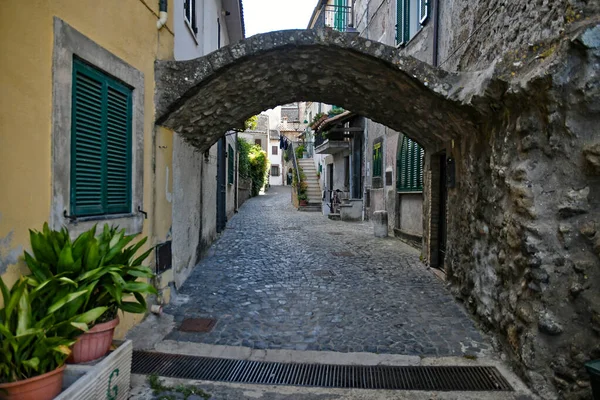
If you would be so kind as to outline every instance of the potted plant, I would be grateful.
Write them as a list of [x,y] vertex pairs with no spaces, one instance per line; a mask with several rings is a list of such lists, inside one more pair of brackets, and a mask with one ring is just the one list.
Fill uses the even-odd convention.
[[91,322],[94,326],[78,337],[68,362],[87,362],[103,356],[110,349],[115,327],[119,324],[118,310],[133,313],[145,313],[147,308],[144,294],[158,294],[153,286],[145,282],[138,282],[137,278],[153,278],[154,274],[149,268],[141,265],[150,253],[152,248],[135,259],[134,254],[145,244],[147,237],[133,245],[127,246],[137,235],[125,235],[125,231],[105,225],[101,233],[96,236],[96,226],[80,235],[72,242],[67,228],[56,231],[50,230],[45,223],[42,232],[30,231],[30,237],[33,256],[25,251],[25,261],[34,275],[60,277],[53,282],[59,282],[55,290],[59,299],[77,293],[83,293],[70,303],[58,317],[63,320],[76,313],[85,313],[91,310],[104,310]]
[[87,324],[96,319],[105,309],[93,309],[85,313],[73,315],[66,319],[59,318],[59,314],[65,314],[65,310],[69,309],[76,300],[86,294],[81,290],[62,298],[53,290],[58,282],[70,285],[63,277],[47,276],[42,281],[34,275],[20,277],[10,291],[0,277],[0,288],[5,306],[0,311],[0,398],[10,400],[41,400],[52,399],[61,392],[63,374],[67,357],[71,354],[70,346],[76,341],[72,338],[61,335],[60,332],[70,332],[71,337],[77,332],[88,330]]
[[305,147],[302,145],[301,145],[296,148],[296,156],[298,159],[302,159],[305,151]]
[[298,195],[299,205],[302,206],[307,206],[308,204],[308,197],[306,193],[301,193]]

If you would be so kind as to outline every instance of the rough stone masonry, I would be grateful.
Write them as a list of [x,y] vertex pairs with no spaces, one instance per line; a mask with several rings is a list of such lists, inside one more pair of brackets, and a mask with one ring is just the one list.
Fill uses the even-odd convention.
[[[408,57],[399,57],[393,48],[338,33],[298,31],[260,35],[194,61],[157,63],[157,113],[160,122],[173,128],[201,150],[206,148],[228,129],[239,125],[246,117],[278,104],[299,100],[323,101],[343,106],[403,132],[424,144],[426,152],[444,145],[456,161],[457,186],[449,190],[447,275],[456,293],[496,336],[526,380],[545,400],[590,398],[589,382],[582,363],[600,356],[600,183],[600,26],[593,18],[570,24],[562,34],[508,53],[487,71],[453,74],[437,70]],[[426,173],[426,184],[433,181],[431,170]],[[431,192],[425,189],[426,205]],[[425,220],[425,237],[429,225]]]

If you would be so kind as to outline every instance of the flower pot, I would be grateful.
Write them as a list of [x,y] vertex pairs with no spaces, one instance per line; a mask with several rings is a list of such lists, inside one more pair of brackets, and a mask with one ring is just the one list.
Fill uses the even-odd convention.
[[300,206],[306,206],[308,205],[308,201],[306,200],[300,200],[299,203]]
[[115,327],[118,325],[119,321],[118,315],[116,318],[110,321],[96,325],[87,332],[77,338],[77,342],[73,345],[72,352],[67,361],[69,363],[82,363],[91,361],[99,358],[105,355],[110,348],[112,341]]
[[64,365],[50,372],[37,376],[16,382],[0,384],[0,397],[4,400],[51,400],[61,392],[63,376],[65,365]]

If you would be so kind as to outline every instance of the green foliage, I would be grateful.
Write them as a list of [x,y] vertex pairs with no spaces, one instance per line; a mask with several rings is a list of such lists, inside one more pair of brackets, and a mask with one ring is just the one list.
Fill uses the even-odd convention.
[[[41,287],[35,278],[23,276],[13,286],[10,291],[0,277],[0,286],[5,307],[0,312],[0,383],[6,383],[26,379],[52,371],[63,365],[71,352],[69,348],[76,341],[57,335],[57,314],[46,312],[47,305],[53,302],[57,297],[52,292]],[[84,324],[87,319],[80,315],[74,318],[71,323],[79,323]],[[77,297],[73,297],[64,304],[72,302]]]
[[267,178],[268,160],[266,152],[262,150],[261,146],[255,145],[251,147],[248,156],[249,164],[250,166],[249,170],[252,181],[252,196],[257,196],[264,185]]
[[308,197],[306,193],[300,193],[298,196],[298,200],[301,201],[307,201],[308,199]]
[[297,159],[299,159],[303,158],[303,153],[305,150],[305,146],[301,145],[299,145],[296,149],[296,155]]
[[317,113],[313,118],[310,124],[312,128],[325,114],[321,112],[322,113]]
[[329,117],[341,114],[342,113],[346,111],[343,108],[335,107],[328,111],[328,115]]
[[165,394],[165,392],[171,392],[182,393],[184,400],[187,400],[190,396],[195,395],[201,397],[205,399],[210,399],[211,395],[205,392],[205,391],[198,387],[190,385],[179,385],[175,387],[170,387],[163,384],[157,374],[151,374],[147,379],[150,386],[155,396],[159,396],[158,399],[170,400],[172,399],[174,400],[178,398],[175,394]]
[[240,178],[250,178],[250,166],[249,155],[252,145],[248,143],[245,139],[238,137],[238,143],[239,165],[238,169]]
[[245,121],[245,130],[256,130],[258,125],[258,115],[256,115],[251,117]]
[[[45,223],[42,232],[30,231],[30,237],[33,256],[25,251],[25,260],[32,274],[30,278],[54,292],[57,300],[49,306],[48,311],[56,314],[59,321],[68,320],[75,314],[85,313],[96,318],[89,322],[101,322],[114,319],[118,309],[132,313],[145,313],[147,308],[144,294],[157,294],[156,288],[145,282],[137,282],[137,278],[154,278],[152,269],[141,265],[153,249],[149,249],[138,257],[134,254],[146,243],[147,237],[128,247],[136,235],[125,235],[125,229],[119,230],[106,224],[100,234],[96,236],[96,226],[83,233],[72,242],[67,228],[52,232]],[[71,332],[64,330],[60,333],[70,338]],[[123,300],[133,295],[134,299]]]

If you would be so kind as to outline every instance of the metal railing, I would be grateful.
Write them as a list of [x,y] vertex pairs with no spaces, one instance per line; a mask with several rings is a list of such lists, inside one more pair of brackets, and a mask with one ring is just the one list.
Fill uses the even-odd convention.
[[319,15],[312,28],[318,28],[329,27],[341,32],[347,32],[352,30],[353,23],[352,14],[352,6],[347,6],[325,5],[321,8]]
[[297,182],[296,191],[298,195],[299,193],[301,180],[300,179],[300,173],[296,156],[295,148],[296,144],[295,143],[290,141],[287,150],[287,155],[289,160],[292,160],[293,167],[296,174]]

